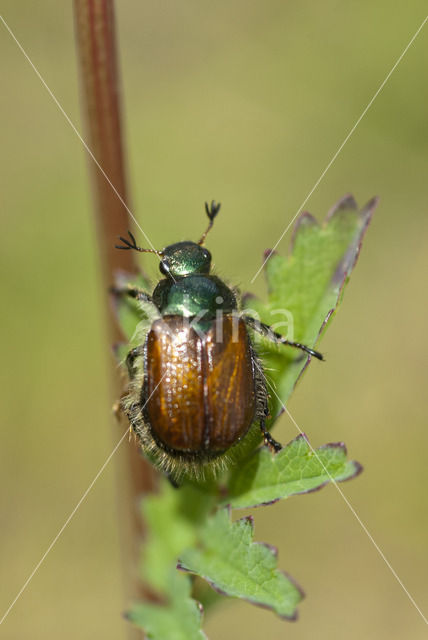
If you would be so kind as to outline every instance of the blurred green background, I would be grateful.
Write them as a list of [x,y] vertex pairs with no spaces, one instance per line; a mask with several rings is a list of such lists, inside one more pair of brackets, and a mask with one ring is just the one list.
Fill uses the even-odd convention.
[[[134,211],[155,246],[200,236],[204,223],[202,202],[215,197],[224,207],[209,240],[219,274],[245,290],[260,264],[263,249],[274,244],[426,15],[426,4],[423,0],[362,2],[266,0],[262,2],[122,1],[116,6]],[[0,548],[1,560],[0,617],[5,611],[111,451],[113,446],[108,385],[111,362],[102,312],[102,295],[95,232],[92,217],[84,149],[8,33],[2,26],[1,43],[4,77],[0,107],[3,126],[2,159],[2,398]],[[364,474],[341,489],[420,607],[427,612],[427,491],[428,477],[426,293],[428,212],[427,62],[428,32],[425,27],[305,207],[320,218],[340,196],[351,190],[362,205],[375,193],[382,197],[343,305],[322,345],[327,364],[314,363],[290,402],[291,413],[314,445],[344,439],[352,456],[365,464]],[[204,621],[209,640],[384,638],[426,638],[424,622],[337,491],[330,488],[256,511],[256,538],[279,546],[279,562],[307,591],[298,622],[291,625],[245,603],[233,603]],[[0,637],[15,639],[125,638],[114,467],[111,462],[0,629]],[[3,0],[3,16],[72,120],[82,130],[71,3]],[[295,426],[284,416],[274,434],[281,442],[296,436]],[[264,283],[261,275],[250,289],[263,296]],[[156,262],[147,257],[143,265],[156,277]],[[290,232],[277,250],[286,253]]]

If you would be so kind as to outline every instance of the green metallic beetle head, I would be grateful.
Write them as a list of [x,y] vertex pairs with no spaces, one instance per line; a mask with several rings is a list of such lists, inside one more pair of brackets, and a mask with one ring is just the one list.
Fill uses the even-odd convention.
[[128,231],[130,239],[120,237],[123,245],[115,245],[117,249],[128,250],[132,250],[149,253],[154,253],[160,257],[160,272],[173,280],[178,278],[196,274],[209,274],[211,266],[211,255],[209,251],[203,247],[206,237],[213,225],[214,220],[220,209],[220,204],[212,200],[211,204],[205,203],[205,210],[209,220],[209,224],[198,243],[187,241],[176,243],[168,246],[161,251],[153,249],[147,249],[137,246],[136,241],[132,233]]
[[162,274],[172,278],[177,278],[195,274],[209,274],[211,266],[211,254],[207,249],[200,245],[191,241],[185,241],[169,245],[160,252],[161,258],[159,267]]

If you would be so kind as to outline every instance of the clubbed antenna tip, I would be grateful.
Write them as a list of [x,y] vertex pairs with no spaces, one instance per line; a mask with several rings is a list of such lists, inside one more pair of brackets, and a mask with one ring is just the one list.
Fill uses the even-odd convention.
[[144,252],[153,253],[158,255],[162,255],[162,252],[151,249],[147,249],[137,246],[135,238],[133,234],[128,229],[128,233],[130,240],[126,238],[119,236],[119,238],[123,244],[121,245],[115,245],[115,248],[123,250],[135,250],[139,252]]
[[213,225],[215,217],[216,217],[221,207],[221,203],[217,203],[212,199],[211,204],[205,203],[205,210],[208,217],[210,221],[208,226],[198,243],[199,245],[203,245],[205,241],[207,235]]

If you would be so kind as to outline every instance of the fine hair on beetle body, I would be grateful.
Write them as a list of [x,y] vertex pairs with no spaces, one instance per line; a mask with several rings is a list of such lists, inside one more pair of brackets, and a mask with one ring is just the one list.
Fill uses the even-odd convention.
[[213,201],[204,207],[210,223],[198,242],[184,241],[170,245],[158,251],[140,248],[131,232],[129,238],[121,237],[118,249],[154,253],[160,258],[159,269],[163,276],[151,294],[132,286],[111,289],[117,297],[128,296],[136,300],[146,320],[136,330],[137,346],[130,350],[126,358],[129,381],[127,392],[121,403],[144,453],[175,482],[185,475],[201,480],[220,474],[256,445],[261,436],[274,455],[282,446],[273,439],[265,425],[269,414],[266,382],[261,361],[254,347],[252,335],[256,333],[281,347],[289,346],[322,360],[322,355],[305,345],[291,341],[246,311],[240,310],[240,295],[211,272],[211,254],[203,245],[221,205]]

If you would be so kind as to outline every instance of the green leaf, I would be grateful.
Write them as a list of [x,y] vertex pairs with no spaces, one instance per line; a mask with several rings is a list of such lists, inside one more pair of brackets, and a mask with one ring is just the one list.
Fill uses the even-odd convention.
[[[360,212],[352,196],[345,196],[330,212],[321,226],[310,213],[301,213],[294,229],[290,254],[286,258],[274,253],[266,263],[265,272],[268,285],[268,302],[264,303],[251,296],[245,296],[243,303],[246,310],[258,314],[262,321],[274,327],[280,333],[291,340],[314,346],[335,312],[359,253],[363,237],[377,203],[377,199],[372,199]],[[283,403],[287,400],[298,379],[308,364],[309,359],[294,348],[282,346],[276,346],[267,340],[257,338],[269,381]],[[277,397],[272,397],[271,412],[274,418],[281,412],[281,403]]]
[[213,517],[209,518],[200,533],[200,547],[184,551],[180,557],[179,568],[200,576],[210,583],[213,588],[226,595],[245,599],[254,604],[268,608],[284,618],[295,619],[297,615],[296,606],[304,595],[299,587],[285,574],[276,568],[276,550],[265,544],[253,542],[253,522],[251,516],[231,523],[229,509],[219,509]]
[[265,447],[261,448],[243,464],[233,470],[229,487],[229,496],[223,501],[233,508],[246,508],[269,504],[293,495],[310,492],[320,489],[331,481],[340,482],[351,479],[361,472],[362,468],[358,462],[347,460],[346,446],[342,443],[333,443],[324,445],[313,451],[305,435],[300,434],[277,454],[273,454]]
[[201,629],[202,607],[190,597],[191,587],[191,582],[188,576],[180,575],[175,569],[170,578],[171,584],[169,601],[165,605],[144,603],[136,604],[125,616],[134,624],[144,630],[146,637],[155,640],[206,640],[206,636]]
[[165,479],[160,482],[158,494],[146,496],[142,502],[143,517],[147,528],[147,536],[143,547],[141,573],[144,581],[164,600],[165,604],[142,603],[134,606],[126,616],[136,625],[144,629],[147,637],[156,640],[199,640],[206,637],[200,629],[202,606],[190,597],[191,583],[189,577],[177,573],[176,566],[179,555],[184,549],[197,543],[198,526],[205,521],[208,512],[212,507],[214,498],[194,485],[186,485],[177,490]]
[[171,586],[171,570],[175,570],[176,564],[180,553],[186,548],[196,544],[198,525],[205,520],[207,514],[213,504],[214,498],[199,489],[194,485],[185,485],[178,490],[173,487],[164,479],[157,494],[146,497],[142,502],[143,517],[148,531],[143,549],[141,571],[144,581],[160,594],[170,594]]

